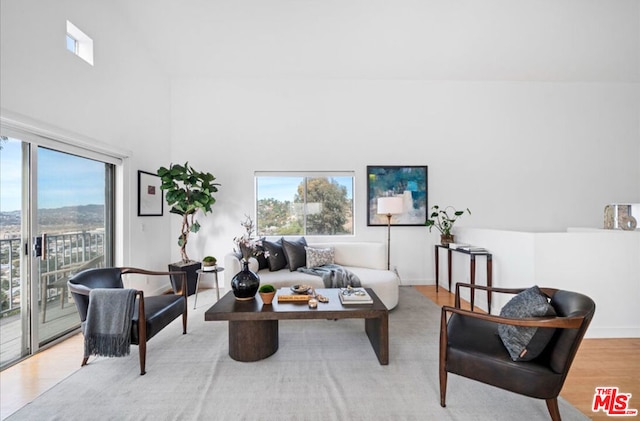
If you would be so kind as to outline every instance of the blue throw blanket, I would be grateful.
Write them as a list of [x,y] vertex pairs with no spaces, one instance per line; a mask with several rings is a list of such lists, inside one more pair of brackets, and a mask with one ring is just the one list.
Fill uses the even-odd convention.
[[357,287],[361,286],[359,278],[352,272],[339,265],[333,264],[329,264],[318,267],[308,268],[304,267],[298,268],[298,271],[314,275],[321,277],[326,288],[341,288],[349,286]]
[[92,355],[97,355],[111,357],[129,356],[131,340],[131,328],[135,302],[135,289],[113,289],[97,288],[90,291],[89,302],[86,321],[82,325],[84,336],[85,357]]

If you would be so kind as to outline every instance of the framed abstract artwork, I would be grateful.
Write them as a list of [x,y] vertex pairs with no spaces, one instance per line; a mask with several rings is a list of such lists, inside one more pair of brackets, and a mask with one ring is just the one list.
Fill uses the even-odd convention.
[[155,174],[138,170],[138,216],[163,216],[163,194],[161,188],[161,178]]
[[367,226],[387,226],[387,210],[377,208],[388,198],[394,198],[394,211],[388,213],[392,214],[391,225],[400,226],[424,226],[427,219],[428,199],[427,180],[427,166],[367,166],[367,211],[368,217]]

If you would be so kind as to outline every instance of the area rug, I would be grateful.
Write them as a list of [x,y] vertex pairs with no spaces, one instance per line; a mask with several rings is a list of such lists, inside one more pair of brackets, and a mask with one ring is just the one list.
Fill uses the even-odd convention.
[[[205,322],[203,314],[213,301],[214,294],[210,291],[199,294],[197,310],[190,309],[188,335],[182,335],[179,321],[165,329],[148,343],[147,375],[139,376],[137,348],[133,346],[131,356],[120,358],[91,358],[88,365],[77,371],[7,419],[17,420],[280,420],[550,420],[544,401],[524,397],[454,375],[449,376],[446,409],[439,406],[438,363],[439,307],[411,287],[401,287],[399,306],[390,313],[390,364],[384,367],[380,365],[364,331],[363,320],[318,320],[280,321],[280,349],[268,359],[250,363],[237,362],[228,357],[227,322]],[[589,419],[561,398],[560,410],[563,420],[584,420]]]

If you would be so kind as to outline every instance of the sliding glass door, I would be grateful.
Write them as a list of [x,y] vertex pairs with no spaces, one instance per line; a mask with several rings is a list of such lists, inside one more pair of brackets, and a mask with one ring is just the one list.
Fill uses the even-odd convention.
[[99,267],[112,262],[112,221],[114,165],[12,138],[6,137],[2,139],[0,216],[2,223],[0,228],[2,309],[1,328],[2,366],[33,353],[48,343],[78,328],[80,322],[72,299],[67,288],[67,281],[73,274],[88,268]]
[[28,262],[25,258],[24,246],[23,224],[26,220],[22,209],[23,198],[22,191],[24,183],[23,164],[23,144],[18,140],[0,137],[0,362],[2,366],[24,355],[29,352],[29,330],[28,308],[23,298],[28,296],[28,283],[22,281],[27,278],[28,268]]
[[37,200],[36,239],[41,245],[40,254],[36,245],[36,266],[39,291],[39,311],[38,320],[39,342],[41,346],[65,333],[78,327],[79,321],[74,304],[67,289],[67,280],[73,274],[89,268],[104,266],[106,254],[109,249],[109,239],[105,237],[107,224],[105,203],[109,203],[111,187],[109,183],[110,165],[97,161],[44,148],[37,147]]

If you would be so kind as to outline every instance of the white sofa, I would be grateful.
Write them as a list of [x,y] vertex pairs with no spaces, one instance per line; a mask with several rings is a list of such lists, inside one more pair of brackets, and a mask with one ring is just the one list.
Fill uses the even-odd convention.
[[[334,243],[309,243],[308,246],[314,248],[321,248],[334,247],[334,263],[341,266],[355,274],[360,280],[363,287],[371,288],[390,311],[398,302],[400,280],[394,272],[386,269],[386,263],[387,255],[385,243],[369,242],[336,242]],[[272,284],[277,288],[288,287],[298,284],[307,284],[316,288],[324,288],[322,277],[297,271],[290,271],[288,267],[275,271],[271,271],[267,268],[258,271],[258,261],[251,257],[250,262],[250,269],[259,275],[261,284]],[[242,270],[240,261],[235,253],[228,253],[224,259],[225,271],[224,282],[225,288],[230,288],[230,281],[234,275]]]

